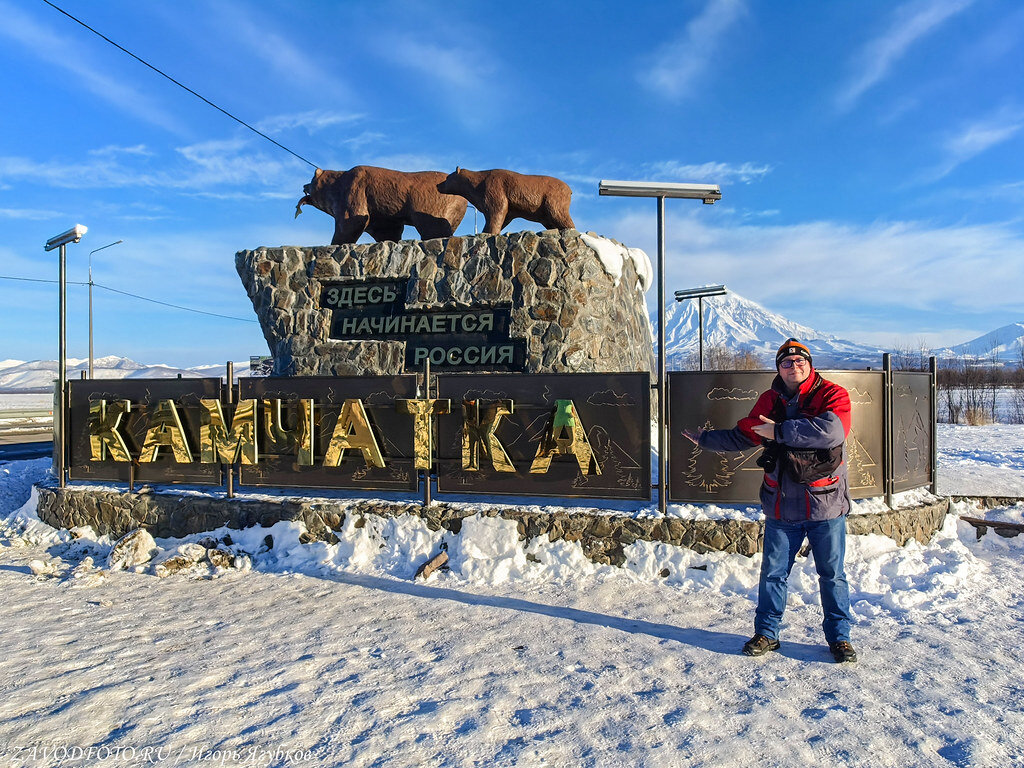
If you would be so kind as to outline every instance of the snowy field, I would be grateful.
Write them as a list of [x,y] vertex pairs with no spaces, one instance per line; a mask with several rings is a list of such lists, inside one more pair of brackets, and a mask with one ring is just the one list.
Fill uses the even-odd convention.
[[[752,660],[738,651],[751,632],[759,560],[640,543],[629,548],[626,568],[594,567],[572,543],[534,544],[524,552],[510,523],[470,518],[459,536],[432,533],[416,519],[358,527],[349,518],[338,545],[300,545],[295,525],[228,533],[239,567],[214,570],[198,564],[182,575],[157,578],[152,564],[115,572],[104,567],[111,543],[86,531],[56,532],[35,520],[31,483],[46,474],[46,459],[0,464],[0,633],[0,749],[6,765],[449,766],[1024,766],[1024,650],[1024,536],[1006,540],[991,532],[981,540],[953,514],[931,545],[899,547],[884,537],[851,537],[848,558],[859,663],[836,666],[823,643],[813,564],[804,558],[795,566],[781,652]],[[940,427],[940,489],[943,493],[1024,496],[1024,427]],[[415,570],[445,539],[452,568],[414,582]],[[1022,522],[1024,505],[983,512],[961,503],[954,511]],[[158,561],[195,548],[196,535],[187,541],[158,540]]]

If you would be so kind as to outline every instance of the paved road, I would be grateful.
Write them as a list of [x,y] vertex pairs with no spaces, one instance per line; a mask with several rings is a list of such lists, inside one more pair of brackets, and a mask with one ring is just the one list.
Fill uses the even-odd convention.
[[0,462],[38,458],[52,455],[53,451],[52,439],[47,434],[44,440],[29,441],[35,436],[21,436],[22,442],[12,442],[0,443]]
[[0,446],[8,444],[37,443],[43,442],[52,443],[52,429],[49,427],[35,431],[14,431],[0,430]]

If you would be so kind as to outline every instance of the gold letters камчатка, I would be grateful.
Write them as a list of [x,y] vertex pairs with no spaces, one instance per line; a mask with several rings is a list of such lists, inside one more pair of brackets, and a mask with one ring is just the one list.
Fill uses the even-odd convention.
[[[290,402],[278,399],[240,400],[234,407],[230,425],[225,418],[223,405],[219,399],[205,398],[199,400],[198,461],[203,464],[258,464],[260,453],[260,411],[263,415],[264,440],[276,447],[286,445],[296,453],[296,463],[304,467],[314,465],[314,414],[318,406],[311,398]],[[462,448],[462,470],[480,471],[484,460],[495,472],[514,473],[516,468],[496,432],[503,418],[512,414],[515,406],[510,398],[484,404],[475,400],[463,401]],[[547,473],[553,457],[571,454],[584,474],[602,474],[573,400],[557,400],[529,470],[532,474]],[[367,467],[383,468],[387,464],[369,416],[360,398],[345,398],[323,457],[324,467],[341,466],[347,451],[358,451]],[[184,407],[167,398],[152,403],[138,461],[151,464],[167,453],[179,465],[196,461],[181,414]],[[133,458],[123,431],[133,405],[127,400],[97,400],[90,402],[89,423],[90,461],[130,462]],[[414,467],[429,470],[433,455],[433,418],[451,412],[449,399],[395,399],[395,410],[412,416]],[[282,407],[294,406],[299,424],[292,430],[284,429]]]

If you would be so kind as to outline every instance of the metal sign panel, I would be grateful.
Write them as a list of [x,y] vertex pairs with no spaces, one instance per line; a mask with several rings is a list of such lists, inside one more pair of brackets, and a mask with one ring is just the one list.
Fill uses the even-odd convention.
[[[162,403],[173,403],[173,414],[180,422],[181,434],[188,451],[195,456],[200,452],[200,398],[220,399],[222,381],[218,378],[183,379],[113,380],[99,379],[70,381],[69,448],[69,478],[76,480],[114,481],[129,482],[131,469],[134,463],[134,482],[139,483],[219,484],[223,481],[220,464],[202,464],[197,461],[183,463],[169,445],[150,452],[152,461],[140,460],[146,458],[144,448],[152,429],[162,429],[156,423]],[[102,449],[103,459],[95,460],[90,421],[95,419],[100,403],[105,403],[108,410],[124,400],[131,405],[121,417],[116,431],[123,439],[132,461],[116,461],[110,451]],[[165,407],[160,413],[168,413]]]
[[[239,380],[239,400],[257,400],[259,462],[253,465],[242,464],[240,484],[253,486],[308,487],[376,490],[417,491],[418,473],[413,464],[413,421],[411,416],[396,409],[396,399],[416,399],[416,376],[272,377]],[[374,466],[357,447],[341,451],[337,466],[327,459],[346,401],[358,399],[385,466]],[[312,429],[309,437],[311,451],[303,464],[297,443],[302,402],[311,402]]]
[[[620,374],[438,375],[439,397],[451,400],[451,413],[438,419],[438,492],[650,500],[651,496],[650,471],[650,379],[648,373],[624,373]],[[578,424],[581,430],[567,428]]]
[[396,340],[406,342],[405,370],[419,370],[427,360],[437,370],[477,370],[522,371],[526,363],[526,339],[511,338],[512,316],[511,304],[471,307],[427,308],[407,308],[405,303],[408,280],[402,279],[368,279],[324,282],[321,294],[321,306],[332,311],[330,338],[343,341]]
[[[683,428],[731,429],[741,417],[747,416],[761,393],[770,388],[776,374],[769,372],[670,372],[668,376],[669,448],[669,501],[676,502],[758,503],[763,471],[756,463],[760,448],[734,453],[718,453],[700,449],[682,435]],[[847,440],[847,457],[851,494],[856,499],[883,494],[883,441],[882,424],[884,381],[882,372],[822,371],[823,377],[846,388],[850,393],[852,409],[852,428]]]
[[878,496],[884,494],[884,467],[883,462],[884,446],[884,373],[880,371],[847,371],[822,371],[825,378],[847,389],[851,400],[851,431],[847,439],[846,447],[849,481],[851,496],[856,499]]
[[931,443],[933,426],[931,416],[931,374],[926,372],[893,372],[893,422],[892,426],[893,442],[893,492],[899,492],[931,484],[932,480],[931,463]]

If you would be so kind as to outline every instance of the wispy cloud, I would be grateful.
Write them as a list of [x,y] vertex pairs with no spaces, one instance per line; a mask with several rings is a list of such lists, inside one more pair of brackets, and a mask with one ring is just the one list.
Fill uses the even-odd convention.
[[99,152],[79,161],[68,162],[60,160],[38,161],[23,157],[0,157],[0,185],[13,180],[68,189],[114,189],[152,187],[188,192],[206,191],[217,192],[233,191],[236,187],[246,187],[247,194],[254,195],[265,191],[282,192],[294,184],[297,178],[307,178],[305,167],[300,162],[252,150],[248,139],[235,139],[203,142],[176,148],[178,162],[168,162],[166,158],[137,153]]
[[708,162],[701,164],[684,164],[677,161],[664,161],[648,165],[651,173],[685,181],[719,183],[728,183],[736,181],[749,184],[754,181],[758,181],[773,170],[771,165],[764,164],[760,165],[748,162],[737,165],[721,162]]
[[368,164],[409,172],[428,170],[434,170],[453,171],[456,166],[456,162],[444,159],[433,155],[408,153],[404,154],[383,155],[370,158]]
[[698,79],[718,56],[723,36],[747,10],[743,0],[710,0],[700,14],[688,23],[682,33],[658,49],[637,78],[646,88],[671,99],[680,99],[691,94]]
[[[497,62],[483,46],[473,41],[480,36],[446,32],[442,43],[426,42],[421,32],[405,32],[391,34],[377,43],[375,50],[380,57],[413,72],[415,76],[429,84],[430,91],[437,94],[462,122],[472,126],[485,121],[495,100],[494,85],[498,68]],[[458,45],[450,45],[451,40],[459,40]]]
[[362,114],[345,114],[321,110],[312,110],[300,113],[278,115],[266,118],[256,123],[256,127],[262,132],[274,134],[286,130],[303,129],[310,135],[333,126],[356,122],[364,118]]
[[887,77],[895,64],[904,56],[913,45],[934,32],[944,23],[973,4],[975,0],[912,0],[893,11],[891,23],[882,34],[870,40],[857,51],[850,65],[851,73],[834,98],[838,111],[845,112],[853,108],[863,95],[867,91]]
[[319,55],[323,50],[323,43],[312,49],[287,37],[279,23],[270,20],[261,12],[258,4],[241,4],[225,0],[208,6],[220,21],[219,28],[228,31],[242,42],[247,55],[265,62],[275,73],[301,92],[317,94],[321,102],[355,104],[355,98],[349,83],[335,74],[336,69],[327,66]]
[[931,183],[946,177],[962,164],[998,145],[1010,140],[1024,128],[1024,111],[1018,110],[1002,109],[997,113],[964,125],[956,132],[947,136],[940,146],[941,160],[933,167],[922,173],[914,182],[918,183]]
[[55,218],[61,214],[54,211],[43,210],[23,209],[0,208],[0,218],[20,220],[40,221]]
[[96,149],[88,150],[89,155],[101,157],[112,157],[123,154],[126,155],[133,155],[145,157],[150,157],[155,154],[144,145],[140,144],[134,146],[126,147],[111,145]]
[[1024,115],[1018,113],[1010,115],[1001,115],[988,120],[972,123],[957,135],[951,137],[945,144],[945,150],[953,162],[959,164],[984,152],[990,148],[1002,143],[1017,134],[1024,123]]
[[426,4],[403,1],[391,5],[391,12],[400,23],[385,26],[375,33],[367,35],[362,48],[371,56],[402,71],[390,76],[411,81],[411,89],[422,93],[445,115],[444,120],[455,120],[473,129],[490,124],[499,113],[499,105],[516,98],[516,72],[503,70],[501,55],[502,46],[494,38],[496,28],[490,25],[474,24],[466,14],[438,14]]
[[0,36],[12,40],[37,59],[72,76],[71,89],[81,87],[125,113],[175,133],[182,133],[182,128],[178,120],[145,93],[124,82],[124,78],[107,75],[101,67],[91,62],[89,52],[74,37],[58,34],[49,27],[40,24],[5,0],[0,0],[0,15],[4,20],[0,27]]

